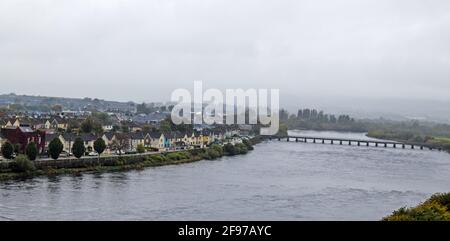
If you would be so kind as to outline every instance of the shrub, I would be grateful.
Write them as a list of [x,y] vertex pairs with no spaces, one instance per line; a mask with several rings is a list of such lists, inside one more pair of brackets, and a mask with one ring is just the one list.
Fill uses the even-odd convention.
[[38,150],[36,144],[33,142],[31,142],[27,145],[26,150],[26,154],[29,160],[34,161],[36,159],[38,152]]
[[450,221],[450,209],[449,211],[450,203],[450,193],[445,194],[436,194],[434,195],[423,203],[415,207],[411,208],[407,208],[403,207],[398,210],[393,212],[393,214],[387,217],[383,218],[384,221]]
[[84,143],[82,139],[78,137],[79,138],[76,138],[73,144],[72,149],[73,155],[77,158],[81,158],[85,152],[85,148]]
[[225,151],[226,155],[231,155],[229,156],[235,155],[237,154],[235,146],[230,143],[227,143],[224,147],[224,153]]
[[17,143],[13,145],[14,151],[15,154],[18,155],[20,153],[21,145]]
[[15,160],[13,170],[17,172],[23,172],[30,173],[36,170],[36,168],[33,162],[28,159],[27,156],[23,155],[20,155],[15,158]]
[[202,156],[204,159],[211,160],[221,157],[222,155],[215,149],[209,148],[206,152],[202,154]]
[[245,144],[241,143],[237,143],[235,146],[236,154],[244,154],[248,152],[248,150]]
[[14,152],[14,148],[12,144],[8,141],[4,143],[1,148],[1,152],[4,158],[8,159],[12,159],[12,156]]
[[140,144],[138,144],[136,150],[138,153],[145,153],[145,149],[144,145]]
[[218,152],[220,156],[223,156],[224,152],[224,148],[220,145],[216,144],[213,144],[210,148]]
[[160,154],[155,154],[157,155],[152,155],[148,157],[151,161],[159,162],[163,162],[166,161],[166,157]]
[[249,140],[245,139],[244,138],[243,143],[247,148],[247,150],[253,150],[254,149],[251,142]]
[[55,137],[49,144],[49,151],[51,158],[55,159],[55,160],[59,158],[59,156],[61,153],[63,149],[63,145],[58,137]]
[[94,143],[94,149],[98,154],[99,156],[103,153],[106,148],[106,146],[105,142],[102,138],[98,138]]

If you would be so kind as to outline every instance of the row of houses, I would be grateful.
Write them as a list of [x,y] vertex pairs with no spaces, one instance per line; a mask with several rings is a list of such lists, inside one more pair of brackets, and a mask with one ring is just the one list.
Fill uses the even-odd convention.
[[[122,133],[115,133],[109,132],[102,135],[101,137],[105,142],[107,146],[106,153],[112,153],[115,151],[114,142],[121,142],[122,148],[126,151],[134,152],[139,145],[159,151],[176,150],[187,149],[202,148],[214,143],[222,143],[232,139],[239,133],[236,131],[216,132],[208,131],[197,132],[196,130],[191,132],[173,132],[169,133],[151,132],[146,133],[142,132]],[[77,135],[70,133],[66,133],[62,134],[48,134],[46,137],[46,147],[48,143],[56,137],[63,143],[65,152],[72,153],[71,148],[76,138],[81,138],[84,142],[87,151],[93,151],[93,146],[95,141],[98,137],[93,134],[85,134]]]
[[28,143],[32,142],[36,143],[40,152],[44,154],[47,150],[49,144],[54,138],[58,138],[64,145],[63,151],[67,153],[72,153],[71,149],[76,138],[82,139],[88,152],[92,152],[95,140],[100,137],[104,140],[107,146],[106,153],[111,153],[115,151],[114,143],[120,142],[123,151],[135,151],[139,144],[155,150],[162,151],[184,149],[202,148],[213,143],[221,143],[229,141],[239,134],[239,130],[212,130],[206,129],[199,131],[180,132],[178,131],[166,133],[161,133],[156,131],[152,132],[142,132],[120,133],[107,132],[101,136],[97,136],[91,133],[87,133],[78,135],[73,133],[48,133],[25,126],[9,126],[1,129],[0,136],[0,147],[6,140],[14,144],[19,144],[20,149],[23,153]]
[[[36,130],[47,130],[48,133],[51,130],[61,130],[66,131],[69,127],[69,121],[72,120],[80,123],[86,119],[83,117],[79,117],[72,119],[65,118],[59,117],[55,117],[47,119],[23,118],[18,118],[3,120],[0,121],[1,128],[23,127],[24,126],[29,127]],[[109,131],[113,129],[113,124],[120,124],[117,122],[112,122],[114,123],[103,124],[102,127],[104,131]]]

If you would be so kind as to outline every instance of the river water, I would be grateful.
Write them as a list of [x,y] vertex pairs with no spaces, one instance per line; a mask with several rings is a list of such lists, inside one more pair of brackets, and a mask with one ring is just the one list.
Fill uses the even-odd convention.
[[[355,146],[270,141],[256,145],[255,150],[246,155],[226,157],[213,161],[204,161],[174,166],[164,166],[135,171],[95,174],[85,174],[78,176],[65,175],[54,177],[40,177],[23,181],[11,181],[0,183],[0,220],[271,220],[378,220],[403,206],[414,206],[435,192],[450,192],[450,154],[434,151]],[[363,133],[307,132],[294,132],[293,134],[361,139],[366,138]]]

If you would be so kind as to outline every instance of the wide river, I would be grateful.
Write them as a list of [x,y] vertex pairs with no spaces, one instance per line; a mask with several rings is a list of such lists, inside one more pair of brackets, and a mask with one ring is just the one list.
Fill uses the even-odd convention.
[[[450,154],[438,151],[348,146],[273,141],[258,144],[255,150],[246,155],[226,157],[213,161],[202,161],[188,164],[150,168],[144,170],[74,176],[40,177],[23,181],[0,182],[0,220],[378,220],[403,206],[414,206],[435,192],[450,192]],[[366,138],[362,133],[308,132],[300,133],[310,136],[330,136],[361,139]],[[294,131],[290,134],[300,134]]]

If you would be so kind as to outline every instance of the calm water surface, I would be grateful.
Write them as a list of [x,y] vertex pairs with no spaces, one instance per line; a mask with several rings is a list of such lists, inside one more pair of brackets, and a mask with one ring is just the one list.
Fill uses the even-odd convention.
[[[41,177],[23,181],[12,181],[0,183],[0,220],[183,220],[378,220],[399,207],[416,205],[434,192],[450,192],[450,155],[443,152],[384,148],[312,144],[273,141],[257,145],[255,151],[245,155],[233,157],[227,157],[214,161],[205,161],[175,166],[165,166],[136,171],[96,174],[85,174],[78,176]],[[312,136],[328,136],[361,139],[366,138],[363,134],[308,131],[300,134]]]

